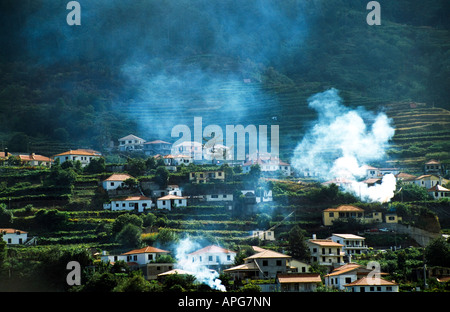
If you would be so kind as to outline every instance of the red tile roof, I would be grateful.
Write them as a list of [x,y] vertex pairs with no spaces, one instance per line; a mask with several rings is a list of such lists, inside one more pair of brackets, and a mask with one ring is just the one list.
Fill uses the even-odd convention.
[[9,234],[16,234],[18,231],[20,234],[24,234],[28,233],[24,231],[11,228],[0,228],[0,233]]
[[124,255],[136,254],[147,253],[169,253],[169,251],[164,250],[149,246],[139,249],[132,250],[128,252],[121,254]]
[[210,245],[199,250],[195,251],[189,254],[192,255],[202,254],[209,253],[232,253],[236,254],[236,252],[223,248],[219,246],[214,245]]
[[329,208],[324,210],[324,211],[339,212],[363,212],[365,211],[361,208],[355,206],[347,205],[342,205],[336,208]]
[[111,175],[111,176],[104,180],[105,181],[124,181],[130,178],[135,178],[130,175],[125,173],[119,173],[121,174],[115,173]]

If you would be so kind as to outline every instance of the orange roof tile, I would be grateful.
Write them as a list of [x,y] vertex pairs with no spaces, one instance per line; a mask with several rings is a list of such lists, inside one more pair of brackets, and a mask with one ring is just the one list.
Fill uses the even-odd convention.
[[149,246],[139,249],[132,250],[128,252],[121,254],[124,255],[134,254],[149,253],[169,253],[169,251],[164,250]]
[[0,233],[9,234],[16,234],[18,231],[20,234],[24,234],[28,233],[24,231],[11,228],[0,228]]
[[58,156],[71,155],[90,156],[101,156],[99,153],[94,151],[81,149],[76,149],[78,150],[72,150],[68,151],[55,155],[54,156],[54,157]]
[[130,178],[135,178],[130,175],[125,173],[115,173],[111,175],[111,176],[104,180],[105,181],[124,181]]
[[277,278],[280,284],[287,283],[321,283],[322,281],[319,273],[288,273],[286,274],[279,274],[278,273]]
[[363,212],[365,211],[361,208],[355,206],[347,205],[342,205],[336,208],[329,208],[324,210],[324,211],[339,212]]
[[344,245],[335,242],[331,240],[321,239],[310,239],[309,242],[310,242],[317,245],[321,246],[332,247],[341,247]]
[[388,286],[392,286],[399,285],[393,281],[389,281],[384,279],[379,278],[376,282],[375,280],[374,282],[372,278],[369,279],[368,277],[364,277],[362,278],[354,281],[354,282],[344,285],[345,287],[352,286],[382,286],[380,285]]

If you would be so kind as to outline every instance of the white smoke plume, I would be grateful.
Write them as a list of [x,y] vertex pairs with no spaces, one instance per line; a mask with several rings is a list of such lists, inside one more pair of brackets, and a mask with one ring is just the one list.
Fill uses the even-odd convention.
[[188,237],[181,239],[176,248],[175,256],[177,260],[176,268],[186,271],[195,276],[198,282],[203,283],[209,286],[213,289],[223,291],[227,290],[218,277],[219,275],[217,271],[208,269],[205,265],[201,265],[197,262],[193,262],[189,259],[188,254],[192,252],[201,248],[200,244],[192,240]]
[[308,100],[309,107],[317,111],[318,118],[313,127],[308,131],[295,149],[291,162],[293,166],[297,171],[306,175],[314,176],[322,180],[331,180],[337,178],[343,178],[351,182],[343,185],[346,191],[352,192],[363,200],[370,201],[387,202],[393,197],[396,185],[396,178],[392,175],[385,175],[382,180],[382,184],[369,187],[365,183],[359,182],[366,174],[365,165],[371,162],[382,160],[385,156],[385,151],[389,144],[389,140],[393,137],[395,130],[392,126],[392,120],[382,112],[376,114],[368,111],[363,108],[351,109],[343,105],[338,90],[333,88],[324,92],[313,95]]

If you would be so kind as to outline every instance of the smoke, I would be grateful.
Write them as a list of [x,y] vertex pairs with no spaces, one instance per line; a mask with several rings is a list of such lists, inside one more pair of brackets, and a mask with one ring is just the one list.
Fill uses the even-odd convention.
[[203,283],[209,286],[213,289],[222,291],[226,291],[225,287],[218,278],[219,273],[218,275],[217,271],[208,269],[205,265],[201,265],[196,261],[194,262],[189,260],[188,255],[190,253],[201,248],[200,244],[191,240],[189,237],[181,239],[178,244],[175,251],[175,256],[177,260],[176,268],[186,271],[195,276],[198,282]]
[[291,162],[293,167],[301,173],[317,177],[322,180],[331,180],[335,178],[345,178],[352,182],[342,186],[345,190],[360,196],[362,200],[384,202],[393,197],[395,188],[395,178],[392,174],[384,176],[381,184],[369,187],[364,183],[358,181],[366,176],[365,166],[371,162],[382,160],[385,156],[385,151],[389,144],[389,140],[393,137],[395,130],[392,126],[392,120],[382,112],[377,114],[368,111],[361,107],[354,109],[344,106],[337,90],[333,88],[324,92],[313,95],[308,100],[309,107],[317,111],[318,118],[294,150]]

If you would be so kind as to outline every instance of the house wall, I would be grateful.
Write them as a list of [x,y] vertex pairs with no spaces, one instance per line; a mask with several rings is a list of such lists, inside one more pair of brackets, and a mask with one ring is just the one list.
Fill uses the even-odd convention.
[[9,234],[3,234],[3,240],[8,244],[12,244],[10,245],[17,244],[22,244],[26,242],[27,240],[27,233],[18,234],[14,233],[15,234],[11,234],[7,233]]
[[236,254],[232,253],[211,253],[205,252],[207,253],[192,255],[188,255],[188,261],[193,263],[197,263],[201,265],[213,266],[224,265],[233,265]]
[[263,258],[259,259],[254,259],[257,263],[262,271],[261,273],[259,270],[259,278],[265,279],[268,278],[275,278],[278,272],[279,273],[286,273],[288,268],[287,261],[285,258],[268,258],[266,259]]
[[135,209],[135,206],[137,203],[138,207],[138,212],[142,212],[146,209],[148,209],[152,207],[152,201],[150,200],[138,200],[134,201],[130,200],[128,201],[112,201],[110,207],[104,205],[105,210],[106,209],[111,208],[112,211],[124,210],[131,211]]
[[397,292],[400,290],[399,289],[398,285],[390,286],[381,285],[377,285],[369,286],[371,285],[367,285],[363,286],[351,286],[345,287],[346,291],[355,292]]
[[102,185],[105,190],[113,190],[124,186],[124,182],[122,181],[104,181],[103,180]]
[[209,194],[204,197],[206,197],[206,201],[216,201],[214,202],[223,201],[233,201],[233,194]]
[[89,164],[92,159],[96,158],[100,158],[100,156],[94,156],[76,155],[63,155],[59,156],[55,156],[54,158],[55,162],[58,158],[60,164],[61,164],[66,161],[70,160],[71,161],[77,161],[77,160],[81,162],[81,166],[84,167]]

